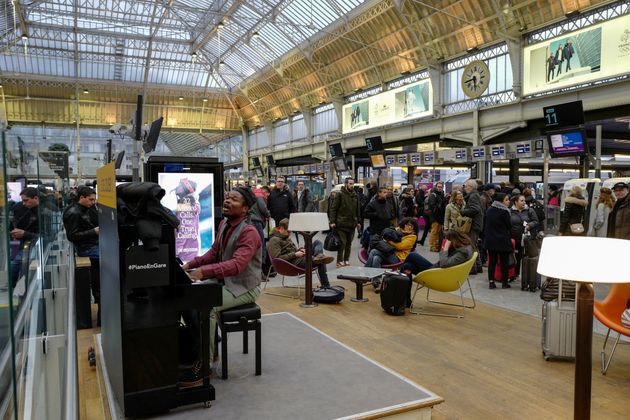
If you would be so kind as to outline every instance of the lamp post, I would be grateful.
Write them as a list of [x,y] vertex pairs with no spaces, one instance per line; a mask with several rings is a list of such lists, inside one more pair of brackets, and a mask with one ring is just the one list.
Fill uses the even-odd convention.
[[630,254],[630,240],[590,237],[559,236],[545,238],[542,245],[537,270],[540,274],[550,277],[578,282],[576,340],[576,350],[574,396],[574,419],[590,419],[591,403],[592,344],[593,322],[593,305],[594,295],[591,283],[630,283],[630,272],[624,262]]
[[312,283],[313,258],[312,253],[312,239],[315,234],[320,231],[329,229],[329,221],[326,213],[312,212],[304,212],[300,213],[292,213],[289,218],[289,231],[300,232],[304,238],[305,242],[305,256],[306,260],[305,269],[305,302],[299,305],[302,307],[309,308],[317,306],[317,304],[313,302]]

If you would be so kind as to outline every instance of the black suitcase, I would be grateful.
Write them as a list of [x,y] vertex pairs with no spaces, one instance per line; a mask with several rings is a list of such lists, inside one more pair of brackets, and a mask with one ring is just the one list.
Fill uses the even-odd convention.
[[332,303],[332,304],[341,302],[345,296],[345,289],[341,286],[333,286],[329,287],[324,287],[318,288],[313,290],[313,301],[319,303]]
[[411,280],[408,276],[395,273],[386,273],[381,280],[380,291],[381,306],[386,313],[397,316],[404,315],[410,295],[411,285]]
[[540,276],[537,272],[538,257],[523,257],[522,261],[521,274],[522,274],[521,281],[521,290],[528,290],[531,292],[536,292],[537,289],[540,288]]

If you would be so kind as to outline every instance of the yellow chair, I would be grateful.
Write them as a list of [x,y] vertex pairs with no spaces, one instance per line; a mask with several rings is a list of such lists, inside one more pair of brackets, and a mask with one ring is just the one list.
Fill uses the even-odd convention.
[[[474,309],[476,305],[468,276],[471,269],[476,260],[478,253],[474,252],[470,260],[455,266],[444,268],[434,268],[426,270],[417,274],[413,280],[417,284],[412,298],[411,313],[416,314],[439,316],[463,318],[465,308]],[[413,311],[413,302],[417,292],[422,288],[427,288],[427,294],[426,299],[428,302],[461,307],[462,309],[462,315],[454,315],[417,311]],[[460,291],[461,304],[456,304],[445,302],[430,300],[429,295],[431,290],[443,292],[452,292],[458,290]],[[463,295],[465,291],[469,291],[472,299],[472,307],[465,304]],[[464,290],[461,290],[465,283],[468,287]]]

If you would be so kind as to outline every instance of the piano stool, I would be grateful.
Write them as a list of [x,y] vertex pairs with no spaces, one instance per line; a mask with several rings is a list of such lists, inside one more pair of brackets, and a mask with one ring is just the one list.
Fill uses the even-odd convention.
[[255,376],[261,376],[261,309],[256,303],[252,303],[228,309],[221,312],[219,317],[218,324],[221,331],[221,348],[222,370],[222,379],[228,379],[228,356],[227,337],[229,332],[243,332],[243,354],[248,354],[248,331],[255,331],[255,340],[256,344],[255,355]]

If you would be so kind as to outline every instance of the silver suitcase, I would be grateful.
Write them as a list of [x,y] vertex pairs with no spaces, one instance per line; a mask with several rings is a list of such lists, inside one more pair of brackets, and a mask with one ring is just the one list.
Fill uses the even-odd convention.
[[542,312],[542,352],[546,361],[552,358],[575,359],[576,319],[576,300],[570,301],[562,299],[562,280],[559,280],[559,299],[543,303]]

